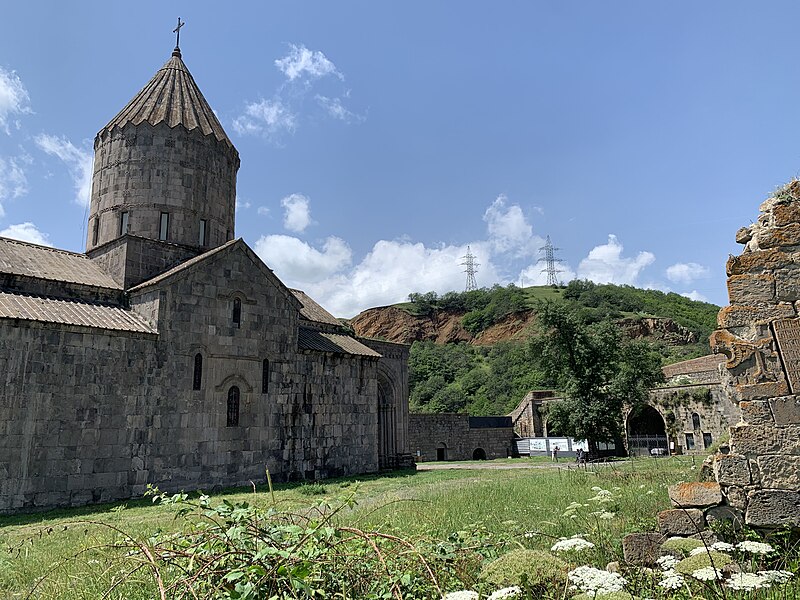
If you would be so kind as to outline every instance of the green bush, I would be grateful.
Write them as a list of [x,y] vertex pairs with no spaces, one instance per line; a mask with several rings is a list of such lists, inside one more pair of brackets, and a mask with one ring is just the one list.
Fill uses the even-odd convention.
[[712,566],[718,570],[722,570],[727,565],[733,563],[733,558],[727,554],[713,550],[692,556],[682,560],[675,566],[675,570],[679,573],[686,575],[690,575],[699,569]]
[[694,549],[705,546],[702,541],[691,538],[682,538],[677,537],[666,540],[662,545],[662,549],[678,553],[685,557]]
[[505,554],[485,566],[481,572],[480,579],[497,587],[502,587],[518,585],[528,587],[532,589],[557,588],[562,587],[566,579],[568,564],[562,560],[546,552],[538,550],[518,549]]

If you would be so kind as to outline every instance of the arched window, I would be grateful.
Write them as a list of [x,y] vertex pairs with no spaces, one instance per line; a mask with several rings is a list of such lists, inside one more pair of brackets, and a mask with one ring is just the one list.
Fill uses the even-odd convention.
[[269,383],[269,359],[264,359],[262,363],[262,394],[268,393]]
[[233,302],[232,321],[235,326],[239,327],[241,322],[241,300],[238,298],[234,298]]
[[227,403],[227,427],[234,427],[239,425],[239,417],[240,395],[239,389],[237,386],[233,386],[229,389]]
[[197,353],[194,358],[193,385],[193,390],[200,390],[202,381],[202,365],[203,361],[202,354]]
[[692,413],[692,425],[694,430],[700,430],[701,428],[700,417],[698,413]]

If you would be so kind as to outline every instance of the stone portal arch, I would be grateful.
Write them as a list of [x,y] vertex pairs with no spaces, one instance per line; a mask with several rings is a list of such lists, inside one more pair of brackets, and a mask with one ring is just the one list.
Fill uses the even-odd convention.
[[478,447],[473,451],[472,458],[474,460],[486,460],[487,456],[485,450],[482,448]]
[[397,432],[398,418],[397,413],[398,407],[397,388],[390,372],[379,367],[377,372],[378,394],[378,452],[379,468],[383,469],[398,468],[398,449]]
[[447,446],[444,442],[440,442],[437,446],[436,451],[436,461],[447,461],[447,450],[448,450]]
[[644,405],[631,411],[626,417],[626,430],[628,442],[628,449],[630,454],[668,454],[670,449],[666,431],[666,423],[660,412],[650,405]]

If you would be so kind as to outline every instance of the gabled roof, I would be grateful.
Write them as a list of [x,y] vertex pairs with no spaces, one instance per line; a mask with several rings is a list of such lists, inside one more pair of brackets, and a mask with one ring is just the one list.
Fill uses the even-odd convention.
[[135,292],[147,287],[155,285],[191,268],[195,265],[202,262],[215,255],[235,245],[241,238],[228,241],[224,244],[183,262],[176,266],[160,274],[129,289],[128,292]]
[[298,347],[302,350],[311,350],[341,354],[345,354],[369,357],[380,358],[381,354],[373,350],[352,337],[346,335],[323,332],[303,327],[300,327],[298,333]]
[[727,360],[725,356],[720,354],[712,354],[667,365],[662,368],[665,377],[669,378],[681,375],[688,375],[705,372],[717,372],[719,365]]
[[300,312],[302,317],[310,321],[332,325],[340,327],[341,323],[330,313],[301,290],[289,288],[293,295],[299,300],[302,305]]
[[9,293],[0,291],[0,319],[13,319],[81,326],[111,330],[145,333],[158,333],[141,316],[134,312],[117,306],[76,300],[69,300],[22,294]]
[[85,255],[6,238],[0,237],[0,274],[9,274],[116,290],[123,289],[116,282]]
[[181,125],[190,131],[198,129],[205,135],[212,135],[218,140],[233,148],[232,144],[213,111],[205,99],[182,59],[180,51],[176,49],[171,57],[149,82],[99,133],[109,132],[113,129],[128,124],[138,125],[144,121],[154,126],[163,122],[171,128]]

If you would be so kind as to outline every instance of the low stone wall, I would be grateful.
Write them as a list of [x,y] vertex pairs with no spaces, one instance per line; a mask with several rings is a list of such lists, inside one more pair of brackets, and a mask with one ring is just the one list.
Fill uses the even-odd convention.
[[[468,414],[410,414],[409,419],[409,444],[411,452],[417,462],[441,460],[471,460],[476,457],[489,459],[510,457],[512,453],[514,436],[513,427],[492,427],[470,428]],[[479,454],[482,449],[483,455]]]

